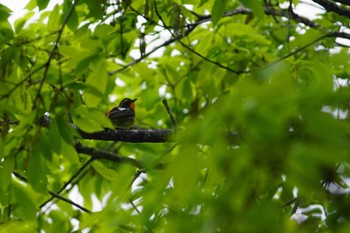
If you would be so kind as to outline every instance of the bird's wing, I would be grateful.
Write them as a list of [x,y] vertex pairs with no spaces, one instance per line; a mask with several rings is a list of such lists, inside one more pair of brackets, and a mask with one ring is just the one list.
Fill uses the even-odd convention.
[[127,117],[131,117],[135,116],[135,112],[131,109],[129,108],[125,108],[117,107],[108,112],[108,117],[112,119],[122,118]]

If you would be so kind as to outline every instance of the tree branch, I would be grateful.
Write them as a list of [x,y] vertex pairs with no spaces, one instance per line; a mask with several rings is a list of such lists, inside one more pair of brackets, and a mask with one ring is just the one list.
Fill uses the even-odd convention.
[[[150,51],[124,66],[120,69],[108,72],[109,75],[113,75],[122,71],[140,62],[152,54],[159,49],[177,41],[183,46],[182,42],[179,40],[186,36],[195,29],[195,27],[206,22],[211,21],[212,17],[211,15],[202,15],[196,14],[198,18],[196,22],[186,25],[188,28],[186,32],[182,35],[176,36],[166,41],[162,44],[154,48]],[[271,6],[265,6],[264,11],[266,15],[277,16],[284,17],[293,19],[295,22],[300,23],[313,28],[320,28],[321,25],[297,14],[294,11],[292,15],[286,10],[278,10]],[[243,14],[249,14],[249,15],[253,14],[251,10],[246,8],[241,7],[234,10],[224,13],[222,17],[229,17],[234,15]],[[337,37],[346,38],[346,39],[350,38],[350,34],[344,32],[337,34],[337,32],[333,32],[333,36]],[[198,54],[190,48],[185,44],[184,45],[185,47],[204,59],[207,59],[200,54]],[[168,25],[164,25],[164,27],[168,27],[168,31],[170,29]]]
[[91,147],[83,146],[83,145],[79,143],[75,143],[75,148],[78,153],[81,153],[89,155],[94,159],[103,159],[120,163],[128,163],[138,168],[142,168],[142,166],[139,161],[132,158],[122,156],[106,151],[96,149]]
[[[314,22],[295,13],[291,14],[286,10],[277,10],[271,6],[265,6],[264,9],[265,14],[269,15],[278,16],[282,16],[287,18],[292,17],[293,20],[299,23],[302,23],[313,28],[318,28],[320,25]],[[223,17],[228,17],[240,14],[244,14],[249,15],[253,14],[251,10],[246,8],[241,7],[236,9],[235,10],[229,11],[223,14]],[[193,24],[191,25],[196,25],[201,24],[208,21],[211,21],[212,17],[211,15],[201,15],[203,16],[199,16],[199,20]]]
[[345,5],[350,6],[350,1],[348,0],[334,0],[337,2],[341,3]]
[[118,129],[117,130],[105,129],[104,131],[92,133],[87,133],[82,131],[78,129],[78,131],[82,137],[82,138],[87,139],[101,140],[114,141],[120,141],[136,143],[147,142],[157,143],[168,142],[170,141],[170,137],[174,134],[174,130],[170,129],[132,129],[128,130]]
[[[312,1],[324,7],[327,12],[334,12],[340,15],[344,16],[348,18],[350,18],[350,9],[340,6],[333,2],[326,0],[314,0]],[[348,0],[347,5],[350,5],[349,1]]]

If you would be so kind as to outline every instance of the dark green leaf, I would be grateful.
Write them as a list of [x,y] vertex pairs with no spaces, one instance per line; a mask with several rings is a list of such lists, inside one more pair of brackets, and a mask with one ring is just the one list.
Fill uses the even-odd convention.
[[40,11],[44,9],[46,9],[47,6],[49,2],[49,0],[37,0],[37,4],[39,8],[39,12]]

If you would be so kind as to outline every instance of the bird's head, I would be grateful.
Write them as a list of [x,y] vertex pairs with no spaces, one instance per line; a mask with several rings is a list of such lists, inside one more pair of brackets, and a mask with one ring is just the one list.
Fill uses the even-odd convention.
[[135,110],[135,103],[134,103],[137,99],[124,98],[119,104],[119,107],[124,108],[130,108],[134,110]]

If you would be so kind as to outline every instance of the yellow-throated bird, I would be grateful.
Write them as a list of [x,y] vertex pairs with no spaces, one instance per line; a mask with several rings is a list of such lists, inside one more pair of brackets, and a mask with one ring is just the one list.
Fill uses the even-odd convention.
[[135,122],[135,101],[138,99],[133,99],[125,98],[118,104],[120,105],[106,112],[106,116],[111,120],[115,128],[130,128]]

